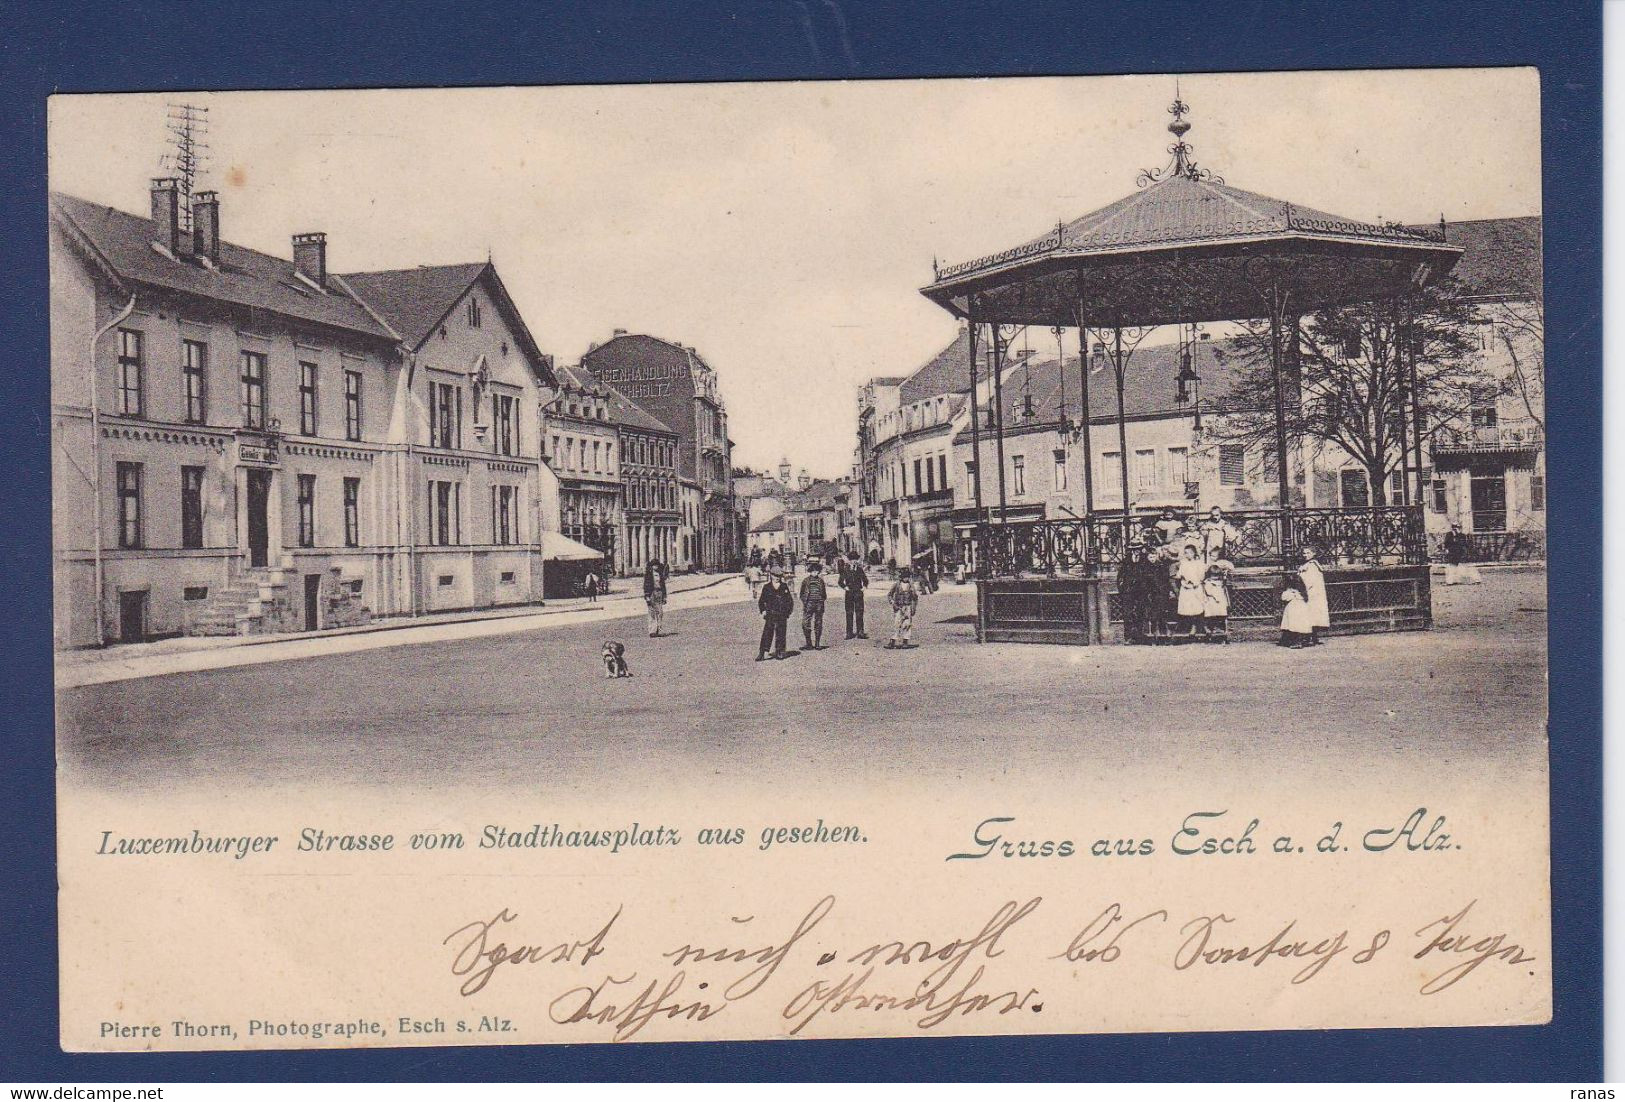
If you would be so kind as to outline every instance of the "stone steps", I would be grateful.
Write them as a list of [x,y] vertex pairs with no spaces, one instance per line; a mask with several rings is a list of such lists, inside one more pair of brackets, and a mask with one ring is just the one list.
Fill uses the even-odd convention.
[[194,614],[187,628],[187,634],[203,636],[233,636],[255,634],[264,629],[264,612],[282,597],[284,605],[288,574],[292,562],[285,561],[275,567],[255,567],[242,570],[230,585],[209,596],[205,607]]

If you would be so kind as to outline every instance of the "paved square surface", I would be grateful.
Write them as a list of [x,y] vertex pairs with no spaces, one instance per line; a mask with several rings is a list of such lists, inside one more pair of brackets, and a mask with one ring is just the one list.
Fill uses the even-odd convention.
[[[704,606],[673,610],[665,639],[646,639],[641,620],[570,614],[526,630],[85,686],[59,693],[59,741],[65,778],[119,790],[325,784],[571,787],[739,777],[792,790],[800,777],[851,773],[872,782],[1088,773],[1127,763],[1182,773],[1228,767],[1265,773],[1285,768],[1335,785],[1340,770],[1376,760],[1444,771],[1545,768],[1545,575],[1538,572],[1487,572],[1481,587],[1436,587],[1435,631],[1333,639],[1323,648],[1289,652],[1265,643],[1147,648],[976,645],[972,625],[973,589],[950,585],[921,601],[913,651],[882,650],[890,618],[877,589],[868,599],[870,641],[845,641],[838,602],[827,613],[826,649],[766,664],[753,662],[760,622],[739,581],[725,582]],[[606,680],[598,653],[607,637],[625,641],[634,678]],[[789,633],[799,646],[799,606]]]

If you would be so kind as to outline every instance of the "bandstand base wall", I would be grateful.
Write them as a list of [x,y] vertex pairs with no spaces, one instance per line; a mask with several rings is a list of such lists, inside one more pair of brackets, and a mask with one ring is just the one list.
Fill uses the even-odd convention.
[[[1038,576],[977,579],[977,634],[979,642],[1011,642],[1086,645],[1124,642],[1115,577]],[[1371,566],[1336,566],[1325,570],[1332,636],[1430,629],[1432,625],[1431,568],[1426,564]],[[1275,641],[1280,631],[1282,575],[1278,569],[1247,568],[1231,575],[1230,639]]]

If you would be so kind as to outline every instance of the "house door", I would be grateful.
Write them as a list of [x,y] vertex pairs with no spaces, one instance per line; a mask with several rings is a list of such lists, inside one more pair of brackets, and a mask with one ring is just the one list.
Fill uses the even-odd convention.
[[249,470],[247,478],[247,518],[249,563],[250,567],[265,567],[268,563],[269,532],[268,517],[268,507],[271,473],[263,470]]
[[148,592],[144,591],[119,593],[120,635],[121,642],[130,643],[143,641],[147,634],[147,622]]
[[316,630],[320,627],[319,604],[322,575],[318,573],[304,575],[304,610],[305,630],[310,631]]
[[1497,473],[1492,475],[1473,474],[1471,482],[1471,505],[1474,531],[1505,531],[1507,519],[1505,478],[1503,474]]

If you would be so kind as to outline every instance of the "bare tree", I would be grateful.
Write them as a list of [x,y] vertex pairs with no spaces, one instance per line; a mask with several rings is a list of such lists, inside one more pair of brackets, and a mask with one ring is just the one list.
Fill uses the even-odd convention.
[[[1402,449],[1412,428],[1409,395],[1411,375],[1405,352],[1407,339],[1414,342],[1416,380],[1424,446],[1438,433],[1470,420],[1470,411],[1490,387],[1499,391],[1508,384],[1485,371],[1474,354],[1481,348],[1473,330],[1480,317],[1453,280],[1446,280],[1408,297],[1323,309],[1303,319],[1296,357],[1284,353],[1285,419],[1287,441],[1311,439],[1337,445],[1365,469],[1374,501],[1402,461]],[[1276,458],[1274,383],[1267,322],[1246,322],[1240,336],[1216,349],[1221,363],[1234,366],[1237,374],[1204,434],[1208,440],[1259,447],[1269,461]]]
[[1526,413],[1544,435],[1544,322],[1543,295],[1538,292],[1533,297],[1498,303],[1494,311],[1498,335],[1508,352],[1512,367],[1507,388],[1518,397]]

